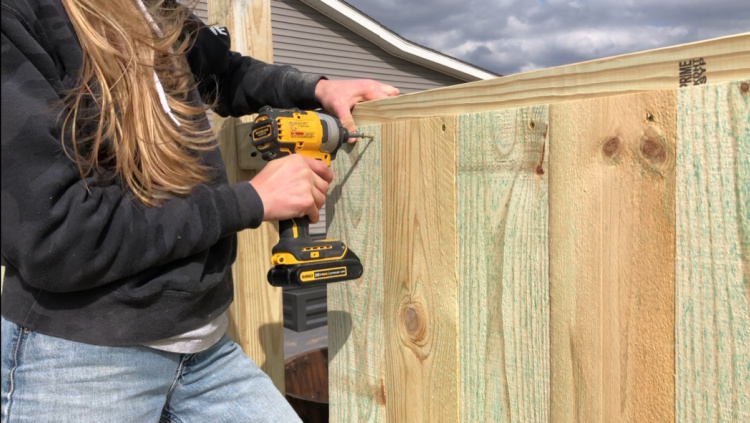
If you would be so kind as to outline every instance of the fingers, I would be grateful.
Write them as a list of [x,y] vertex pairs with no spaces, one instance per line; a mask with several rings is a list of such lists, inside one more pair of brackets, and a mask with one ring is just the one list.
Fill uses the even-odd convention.
[[[312,179],[312,188],[314,188],[314,193],[321,193],[324,197],[329,188],[329,183],[319,176],[315,175]],[[321,204],[317,204],[322,207],[322,202]]]
[[313,204],[305,210],[304,214],[307,215],[311,223],[317,223],[320,218],[320,214],[319,210],[325,203],[326,198],[325,193],[313,188],[312,192],[313,200]]
[[329,182],[317,175],[312,175],[311,192],[313,203],[310,207],[314,207],[319,210],[324,204],[326,199],[326,194],[329,188]]
[[379,99],[398,95],[399,91],[397,88],[390,85],[372,81],[377,85],[371,88],[365,92],[362,101],[371,101]]
[[[337,111],[333,112],[338,118],[344,128],[351,134],[357,132],[357,128],[353,118],[349,109],[347,108],[342,108]],[[352,143],[356,142],[356,138],[348,138],[347,141],[348,143]]]
[[325,163],[320,160],[313,159],[308,157],[304,157],[310,168],[313,172],[319,176],[324,180],[329,183],[333,181],[334,176],[332,171]]
[[292,155],[271,162],[257,175],[250,182],[260,197],[264,208],[264,220],[269,221],[282,220],[307,215],[313,223],[319,221],[319,210],[325,202],[326,194],[333,179],[333,172],[321,161],[298,155]]
[[307,215],[308,219],[311,223],[315,223],[319,222],[320,218],[320,215],[319,208],[311,207],[302,215]]
[[[325,110],[337,117],[345,128],[351,133],[357,132],[357,129],[351,114],[351,111],[356,104],[363,101],[370,101],[398,95],[399,91],[396,87],[370,79],[358,79],[356,80],[320,80],[316,86],[315,91],[315,95],[318,100]],[[356,142],[356,138],[349,138],[347,142],[352,143]]]
[[397,96],[399,93],[399,89],[393,86],[385,84],[382,84],[382,90],[386,95],[388,97]]
[[[312,160],[317,163],[310,163],[310,167],[313,172],[311,176],[312,181],[311,188],[311,192],[313,203],[304,211],[311,223],[317,223],[320,218],[319,209],[325,204],[326,194],[329,188],[329,184],[332,179],[333,175],[329,168],[325,164],[318,160]],[[314,167],[318,167],[318,164],[322,164],[324,169],[317,169],[322,171],[323,175],[319,174]],[[330,179],[326,179],[330,175]]]
[[[357,128],[353,118],[350,113],[346,113],[344,116],[339,118],[340,122],[346,129],[350,134],[357,132]],[[357,138],[348,138],[347,142],[352,143],[356,142]]]
[[315,96],[325,110],[341,119],[351,114],[351,110],[355,104],[364,101],[369,101],[398,95],[399,91],[396,87],[370,79],[358,79],[356,80],[320,80],[315,87]]

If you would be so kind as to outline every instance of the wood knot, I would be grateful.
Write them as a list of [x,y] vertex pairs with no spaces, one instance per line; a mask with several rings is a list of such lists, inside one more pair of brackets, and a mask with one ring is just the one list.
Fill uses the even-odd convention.
[[620,150],[621,140],[617,137],[613,137],[605,141],[603,145],[602,150],[603,155],[607,158],[611,158],[615,157]]
[[647,135],[641,139],[640,146],[640,150],[643,156],[653,164],[657,165],[663,163],[666,159],[666,151],[663,145],[659,141]]
[[410,342],[421,346],[425,340],[427,332],[427,320],[422,306],[418,303],[409,301],[401,307],[401,314],[400,312],[402,330]]
[[741,93],[746,94],[750,91],[750,83],[746,82],[748,81],[744,81],[740,83],[740,89]]
[[542,165],[540,163],[536,168],[536,174],[541,175],[545,174],[544,173],[544,170]]
[[408,334],[413,337],[418,334],[419,330],[420,322],[420,318],[416,310],[412,307],[407,307],[403,314],[403,318],[404,324]]

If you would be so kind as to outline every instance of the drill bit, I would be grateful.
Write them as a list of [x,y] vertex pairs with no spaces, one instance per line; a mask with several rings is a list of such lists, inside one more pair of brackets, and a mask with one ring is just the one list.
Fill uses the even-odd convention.
[[349,135],[349,138],[363,138],[372,140],[375,138],[374,135],[368,134],[361,134],[356,132]]

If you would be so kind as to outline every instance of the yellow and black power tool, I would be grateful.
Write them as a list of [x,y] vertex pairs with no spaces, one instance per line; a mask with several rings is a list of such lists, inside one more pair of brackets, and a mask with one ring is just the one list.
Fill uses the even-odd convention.
[[[267,277],[270,284],[274,286],[308,286],[349,280],[359,278],[364,271],[360,259],[341,240],[327,239],[312,239],[309,234],[309,218],[305,216],[279,222],[279,243],[272,248],[272,265]],[[341,146],[346,143],[348,138],[371,137],[348,132],[335,117],[326,114],[296,109],[277,109],[266,106],[262,108],[254,121],[250,135],[251,141],[266,162],[292,154],[299,154],[323,161],[329,166]]]

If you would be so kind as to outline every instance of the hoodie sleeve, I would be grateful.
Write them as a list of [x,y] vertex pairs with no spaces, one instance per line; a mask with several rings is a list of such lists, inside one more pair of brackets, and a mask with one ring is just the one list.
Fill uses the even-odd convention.
[[[248,182],[231,185],[197,185],[190,195],[167,200],[160,207],[145,207],[114,179],[88,180],[88,188],[83,184],[74,162],[64,155],[60,139],[60,96],[59,51],[49,52],[41,45],[49,40],[33,36],[32,27],[4,7],[2,13],[2,41],[1,199],[2,209],[0,238],[3,262],[14,268],[27,283],[40,289],[57,292],[71,292],[106,284],[161,264],[188,257],[211,247],[220,239],[246,228],[260,226],[263,214],[262,201]],[[60,28],[66,28],[65,22],[60,20]],[[69,30],[64,36],[75,37]],[[220,155],[217,149],[209,154]]]
[[195,17],[189,23],[195,33],[195,41],[187,53],[188,62],[199,84],[199,90],[206,104],[215,104],[214,111],[220,115],[236,117],[255,113],[262,107],[266,105],[283,108],[297,107],[303,109],[315,109],[321,107],[314,95],[316,83],[325,76],[304,74],[294,67],[269,64],[259,60],[230,51],[230,36],[224,27],[207,27]]

